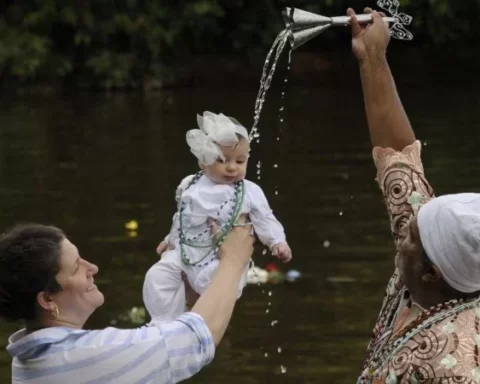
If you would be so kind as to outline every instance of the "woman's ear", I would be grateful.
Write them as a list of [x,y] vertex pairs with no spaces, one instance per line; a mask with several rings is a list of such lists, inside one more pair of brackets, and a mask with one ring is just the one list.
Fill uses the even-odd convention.
[[54,311],[57,306],[55,302],[52,299],[46,292],[43,291],[38,293],[36,298],[37,300],[38,305],[43,309],[50,312]]
[[442,275],[439,269],[436,265],[432,264],[423,274],[422,277],[422,281],[429,282],[433,282],[442,280],[441,279]]

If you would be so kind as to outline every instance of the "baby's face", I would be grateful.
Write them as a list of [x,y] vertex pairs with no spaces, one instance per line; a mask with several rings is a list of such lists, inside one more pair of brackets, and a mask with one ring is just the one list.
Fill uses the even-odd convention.
[[225,160],[218,158],[214,164],[204,167],[205,174],[209,179],[218,184],[232,184],[245,178],[249,154],[249,143],[245,138],[241,138],[237,145],[233,147],[228,147],[220,146],[224,156]]

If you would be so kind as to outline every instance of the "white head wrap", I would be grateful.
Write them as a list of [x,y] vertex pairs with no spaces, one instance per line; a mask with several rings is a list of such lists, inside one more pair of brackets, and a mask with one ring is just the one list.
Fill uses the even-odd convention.
[[418,213],[418,225],[422,244],[429,258],[440,270],[445,281],[452,287],[461,292],[470,293],[480,290],[480,194],[472,193],[463,193],[443,196],[433,199],[421,207]]
[[237,134],[249,141],[248,132],[236,119],[220,114],[216,114],[206,111],[202,115],[204,116],[197,115],[197,122],[200,129],[193,129],[188,131],[186,135],[186,139],[191,151],[198,159],[202,164],[209,165],[213,164],[218,157],[224,159],[223,153],[218,145],[227,146],[234,146],[239,142]]

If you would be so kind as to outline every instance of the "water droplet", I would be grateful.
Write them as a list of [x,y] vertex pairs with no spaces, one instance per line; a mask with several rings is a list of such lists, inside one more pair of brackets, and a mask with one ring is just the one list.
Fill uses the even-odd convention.
[[286,84],[288,82],[288,78],[287,77],[284,81]]
[[349,197],[352,199],[355,197],[353,196]]
[[257,132],[256,131],[253,135],[253,138],[259,138],[260,136],[261,135]]
[[271,306],[271,302],[268,302],[268,306]]
[[276,325],[278,322],[278,320],[273,320],[271,323],[271,325],[272,327]]
[[280,118],[280,122],[283,123],[284,121],[284,119],[282,118]]
[[324,248],[329,248],[330,244],[331,243],[327,240],[325,240],[323,244]]
[[279,110],[281,111],[285,110],[284,109],[283,105],[282,108],[281,106]]
[[281,365],[280,368],[282,374],[286,373],[287,372],[287,368],[285,366]]
[[278,164],[274,164],[273,168],[274,166],[274,168],[278,168]]
[[267,351],[264,355],[264,356],[266,359],[269,355]]
[[279,354],[282,352],[282,348],[280,347],[279,348],[278,346],[277,351]]
[[261,166],[261,161],[258,161],[256,166],[258,167],[256,168],[260,168]]
[[272,291],[269,291],[268,294],[268,296],[272,296]]
[[425,140],[424,145],[425,146],[427,146],[427,142]]
[[277,137],[277,141],[281,140],[279,139],[281,138]]
[[267,251],[265,248],[262,252],[262,255],[266,255]]
[[266,309],[265,313],[268,314],[269,313],[269,309]]
[[339,214],[341,217],[343,215],[343,211],[340,211]]

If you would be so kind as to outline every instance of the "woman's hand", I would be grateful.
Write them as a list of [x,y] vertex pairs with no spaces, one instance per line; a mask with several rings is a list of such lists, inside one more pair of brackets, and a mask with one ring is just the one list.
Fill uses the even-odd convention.
[[[239,264],[242,268],[249,262],[253,253],[253,246],[255,238],[253,234],[251,223],[239,226],[236,226],[229,232],[220,246],[219,255],[220,260],[223,261]],[[213,236],[219,231],[219,228],[215,221],[211,220],[209,222]]]
[[371,8],[365,8],[363,13],[370,14],[371,12],[373,19],[373,23],[362,26],[359,24],[353,9],[349,8],[347,11],[347,15],[351,16],[352,44],[352,50],[356,57],[361,62],[368,58],[379,59],[384,59],[386,54],[386,50],[390,40],[390,33],[387,24],[382,19],[385,15],[372,10]]

